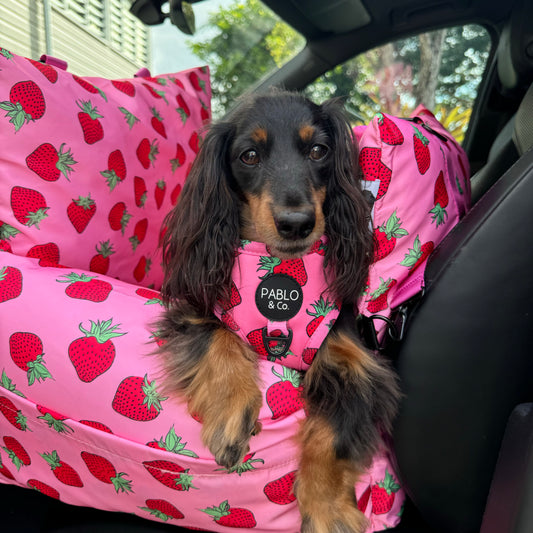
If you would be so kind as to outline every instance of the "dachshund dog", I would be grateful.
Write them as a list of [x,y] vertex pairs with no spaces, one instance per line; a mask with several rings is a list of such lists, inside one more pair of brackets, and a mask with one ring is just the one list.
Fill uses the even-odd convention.
[[163,244],[165,280],[162,292],[168,308],[158,324],[165,391],[187,399],[189,411],[202,419],[202,439],[220,465],[230,468],[238,464],[249,449],[249,439],[262,429],[257,417],[263,400],[257,381],[258,354],[214,315],[214,307],[230,300],[235,251],[241,239],[265,243],[272,255],[284,260],[302,257],[323,234],[328,244],[324,260],[331,273],[331,290],[343,304],[339,318],[318,351],[303,381],[307,417],[299,429],[300,465],[294,488],[302,518],[302,533],[364,533],[368,523],[355,504],[354,484],[379,446],[382,433],[390,431],[399,398],[397,379],[387,363],[364,350],[356,338],[354,307],[365,286],[374,244],[369,224],[370,209],[359,186],[356,153],[350,127],[338,102],[332,100],[320,106],[293,92],[275,91],[245,98],[224,119],[210,127],[175,209],[169,214]]

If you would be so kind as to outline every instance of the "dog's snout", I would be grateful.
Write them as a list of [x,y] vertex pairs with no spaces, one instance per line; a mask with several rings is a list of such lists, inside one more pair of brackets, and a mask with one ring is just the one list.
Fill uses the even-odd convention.
[[280,236],[285,239],[292,240],[305,239],[313,231],[315,224],[315,215],[313,211],[285,211],[274,217],[277,230]]

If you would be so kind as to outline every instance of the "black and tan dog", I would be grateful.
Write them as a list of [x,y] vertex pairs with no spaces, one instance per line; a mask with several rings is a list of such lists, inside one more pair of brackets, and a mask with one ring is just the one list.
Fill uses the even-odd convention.
[[399,394],[395,375],[383,361],[365,351],[356,340],[353,308],[363,289],[373,252],[373,240],[369,225],[369,209],[357,182],[356,153],[349,125],[336,101],[319,106],[294,93],[278,92],[246,98],[226,118],[210,127],[177,206],[168,218],[164,246],[166,277],[163,294],[169,307],[159,327],[164,346],[161,353],[166,391],[187,398],[190,412],[197,413],[203,421],[202,438],[219,464],[229,468],[239,463],[247,451],[250,437],[262,429],[257,419],[263,397],[257,383],[257,353],[217,319],[213,312],[217,303],[229,301],[235,252],[241,238],[266,243],[273,255],[283,259],[302,257],[323,234],[329,239],[325,263],[333,274],[333,291],[344,305],[340,316],[303,379],[308,416],[299,431],[301,458],[295,489],[302,517],[302,533],[362,533],[368,524],[356,505],[353,486],[358,476],[369,463],[380,442],[382,432],[388,432],[397,408]]

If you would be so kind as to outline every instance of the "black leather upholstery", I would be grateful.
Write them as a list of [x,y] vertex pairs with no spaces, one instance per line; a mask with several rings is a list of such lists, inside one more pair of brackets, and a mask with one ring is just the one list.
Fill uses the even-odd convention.
[[434,253],[426,270],[427,292],[413,313],[405,337],[396,354],[398,368],[406,395],[396,427],[394,439],[401,475],[414,504],[433,529],[450,533],[479,532],[487,497],[505,426],[510,413],[517,404],[533,400],[533,219],[531,205],[533,197],[533,150],[530,150],[488,191]]

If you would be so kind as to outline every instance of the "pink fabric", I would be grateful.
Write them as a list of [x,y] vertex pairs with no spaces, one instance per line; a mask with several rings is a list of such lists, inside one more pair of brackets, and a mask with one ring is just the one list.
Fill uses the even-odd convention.
[[93,271],[158,289],[163,281],[158,242],[164,217],[176,202],[198,148],[200,135],[210,116],[210,88],[207,69],[202,68],[150,78],[111,80],[100,78],[81,78],[55,67],[56,63],[41,63],[5,52],[0,58],[0,246],[22,256],[39,257],[46,264],[62,264]]
[[[389,317],[393,309],[421,291],[424,286],[424,275],[427,259],[432,251],[464,215],[470,206],[469,164],[464,150],[427,109],[421,106],[413,113],[414,120],[407,120],[384,114],[377,115],[368,125],[354,128],[360,154],[359,161],[363,174],[363,187],[376,198],[372,212],[373,228],[376,245],[374,261],[370,269],[367,289],[359,302],[359,311],[366,316],[379,315]],[[381,337],[385,330],[385,321],[375,320],[376,329]]]
[[[262,358],[280,362],[284,366],[305,371],[310,365],[317,351],[333,325],[339,313],[335,296],[329,291],[324,265],[325,239],[316,242],[311,252],[301,259],[281,260],[272,256],[263,243],[243,241],[237,252],[232,275],[233,283],[231,307],[217,310],[217,314],[233,331],[254,348]],[[279,345],[288,351],[281,356],[276,356],[276,346],[268,346],[265,336],[290,335],[290,342],[283,340]],[[276,345],[276,340],[270,342]]]

